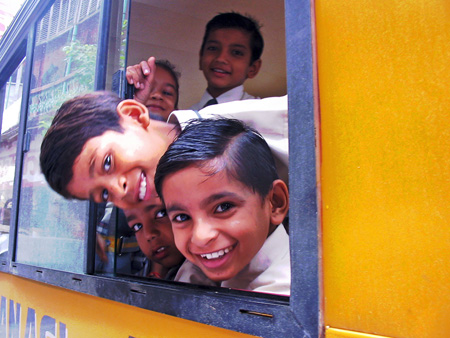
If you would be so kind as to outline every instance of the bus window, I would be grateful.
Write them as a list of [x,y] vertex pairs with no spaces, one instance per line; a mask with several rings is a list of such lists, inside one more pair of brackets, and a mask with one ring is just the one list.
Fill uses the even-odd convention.
[[[24,145],[16,153],[24,153],[17,159],[14,184],[14,209],[10,243],[14,243],[6,260],[0,262],[1,272],[47,284],[69,290],[91,295],[92,299],[103,298],[138,307],[138,312],[150,317],[159,312],[172,316],[171,322],[179,318],[260,336],[272,336],[284,331],[289,337],[318,331],[318,318],[317,245],[317,225],[314,122],[313,118],[310,2],[301,0],[286,0],[286,30],[289,48],[288,77],[286,71],[284,4],[279,0],[209,2],[141,0],[132,1],[132,16],[128,19],[128,0],[111,1],[79,0],[41,0],[42,6],[32,7],[34,1],[26,2],[32,12],[23,11],[24,20],[17,24],[23,40],[27,34],[27,66],[23,107],[28,104],[27,111],[22,110],[20,128]],[[100,277],[94,267],[95,227],[106,212],[86,202],[64,200],[51,191],[40,172],[38,159],[42,138],[55,112],[62,102],[83,92],[98,89],[113,89],[117,82],[113,74],[152,55],[170,60],[182,74],[179,109],[186,108],[199,99],[207,84],[198,66],[198,55],[206,22],[218,13],[231,10],[252,15],[262,22],[265,45],[262,70],[257,77],[245,83],[245,91],[262,98],[287,94],[286,78],[289,77],[289,120],[297,122],[290,125],[291,155],[290,187],[292,199],[290,218],[291,230],[289,234],[292,274],[291,293],[289,297],[224,288],[219,289],[185,283],[172,282],[121,274],[119,258],[113,261],[113,269],[121,278]],[[110,256],[118,256],[135,244],[110,237],[112,244]],[[16,56],[16,49],[10,46],[19,39],[6,35],[8,60]],[[0,62],[0,78],[4,84],[12,71]],[[128,40],[128,24],[131,28]],[[124,83],[118,81],[121,90]],[[305,167],[308,175],[305,180]]]
[[25,58],[11,76],[1,90],[0,94],[1,98],[1,120],[0,161],[0,256],[6,256],[8,249],[11,216],[13,201],[13,187],[14,179],[17,141],[23,86],[23,71],[25,67]]
[[[179,96],[179,109],[187,109],[200,100],[207,86],[203,73],[199,68],[199,55],[206,24],[219,13],[234,11],[252,17],[262,26],[261,31],[264,41],[264,49],[262,55],[262,66],[259,73],[252,79],[247,79],[244,84],[245,91],[253,96],[260,97],[281,96],[287,93],[286,78],[286,57],[284,17],[284,2],[280,0],[255,4],[250,2],[236,2],[232,4],[219,1],[209,1],[205,3],[199,3],[181,0],[171,2],[143,0],[145,1],[132,1],[130,14],[128,48],[127,53],[127,65],[133,65],[154,55],[158,59],[166,59],[176,66],[176,70],[181,72]],[[116,255],[117,266],[122,266],[123,256]],[[144,260],[144,275],[148,275],[148,261]],[[118,237],[115,244],[120,243],[123,248],[128,248]],[[113,242],[109,240],[109,251],[114,250]],[[122,228],[122,224],[118,223],[116,229]],[[130,241],[126,235],[122,240]],[[116,272],[121,273],[118,268]]]
[[65,99],[94,89],[94,78],[96,62],[101,1],[90,1],[60,0],[56,2],[37,24],[32,66],[31,84],[27,121],[27,132],[30,143],[28,151],[24,154],[22,178],[20,192],[16,262],[75,272],[83,272],[85,268],[85,256],[88,216],[88,203],[84,202],[64,200],[49,188],[39,168],[39,155],[41,142],[56,110]]

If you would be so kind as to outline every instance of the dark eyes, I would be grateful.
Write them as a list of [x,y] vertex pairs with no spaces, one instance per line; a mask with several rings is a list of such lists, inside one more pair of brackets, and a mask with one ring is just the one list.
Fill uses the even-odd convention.
[[190,217],[188,215],[184,214],[179,214],[174,217],[173,221],[178,222],[184,222],[190,219]]
[[[219,204],[214,211],[216,213],[224,213],[234,208],[236,206],[232,203],[228,202],[224,202],[224,203]],[[185,214],[178,214],[171,220],[174,222],[180,223],[185,222],[191,219],[191,218],[189,215]]]
[[217,206],[216,211],[216,212],[221,213],[222,213],[232,208],[233,208],[234,205],[228,202],[224,202],[226,203],[221,203],[221,204]]
[[161,209],[163,210],[158,211],[155,216],[155,220],[156,219],[162,218],[167,216],[167,213],[165,209]]
[[109,197],[109,193],[107,189],[103,189],[101,196],[101,198],[103,202],[107,202]]
[[142,223],[138,223],[134,224],[131,228],[133,232],[137,232],[142,229],[143,225]]
[[174,93],[167,91],[163,91],[163,94],[167,96],[174,96]]
[[111,161],[112,163],[111,155],[107,155],[104,160],[103,164],[103,168],[105,172],[109,172],[109,171],[111,168]]
[[238,50],[233,50],[232,53],[234,56],[243,56],[244,54],[242,51]]
[[[110,155],[106,155],[103,161],[103,171],[107,173],[111,170],[112,164],[112,156]],[[103,189],[101,193],[101,199],[103,202],[107,202],[109,197],[109,193],[107,189]]]

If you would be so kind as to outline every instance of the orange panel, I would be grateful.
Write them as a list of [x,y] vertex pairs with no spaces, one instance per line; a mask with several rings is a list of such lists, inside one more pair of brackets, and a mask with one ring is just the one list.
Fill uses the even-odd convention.
[[[5,297],[9,307],[9,300],[13,300],[15,310],[17,302],[21,308],[20,324],[21,330],[21,337],[25,335],[29,308],[34,309],[36,315],[35,326],[39,337],[41,319],[46,315],[54,319],[59,327],[63,323],[67,330],[65,337],[122,337],[190,337],[194,338],[201,337],[251,337],[251,336],[206,325],[150,311],[97,297],[75,292],[6,274],[0,272],[0,296]],[[58,328],[55,337],[61,338]],[[2,328],[0,323],[0,333]]]
[[318,70],[320,99],[322,159],[321,171],[323,223],[324,323],[332,327],[393,337],[426,338],[448,337],[450,330],[450,113],[450,2],[446,0],[316,0]]
[[351,331],[336,329],[327,327],[325,333],[326,331],[326,338],[388,338],[384,336],[383,336],[368,334]]

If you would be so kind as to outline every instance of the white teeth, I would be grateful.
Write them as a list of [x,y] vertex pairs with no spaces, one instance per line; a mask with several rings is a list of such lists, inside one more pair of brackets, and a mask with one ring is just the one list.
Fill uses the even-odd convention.
[[216,259],[223,256],[228,253],[234,248],[232,247],[230,247],[223,250],[218,250],[220,251],[205,254],[201,254],[200,256],[209,260],[212,259]]
[[139,199],[142,200],[144,199],[146,192],[146,185],[147,187],[146,179],[144,175],[142,175],[142,178],[141,183],[139,189]]
[[219,69],[214,69],[215,72],[224,73],[226,73],[226,71]]
[[165,249],[166,248],[162,247],[157,250],[155,251],[158,253],[164,251]]

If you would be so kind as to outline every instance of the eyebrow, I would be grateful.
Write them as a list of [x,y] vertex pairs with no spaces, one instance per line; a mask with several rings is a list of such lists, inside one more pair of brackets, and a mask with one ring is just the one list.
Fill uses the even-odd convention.
[[250,49],[246,46],[241,44],[231,44],[232,47],[237,47],[245,49]]
[[[245,49],[249,49],[249,47],[245,45],[241,44],[240,44],[234,43],[236,44],[231,44],[232,47],[239,47]],[[205,45],[209,43],[215,43],[220,44],[220,41],[216,40],[207,40],[205,43]]]
[[173,84],[166,82],[165,85],[168,86],[172,87],[175,91],[176,89],[176,88]]
[[130,215],[126,217],[126,221],[129,222],[137,218],[137,216],[133,214]]
[[[207,197],[203,200],[200,203],[200,208],[204,208],[208,205],[218,200],[225,198],[233,198],[237,199],[241,201],[246,201],[238,195],[234,193],[230,192],[220,192]],[[171,212],[180,211],[184,211],[188,208],[185,207],[181,204],[174,204],[170,205],[166,205],[166,209],[167,213]]]
[[96,156],[97,150],[96,148],[93,152],[92,157],[90,161],[89,168],[89,177],[92,178],[93,178],[94,174],[96,161]]
[[242,201],[243,200],[241,197],[234,193],[230,192],[220,192],[215,194],[214,194],[206,198],[202,201],[200,202],[200,206],[201,208],[205,208],[208,205],[218,200],[225,198],[236,198]]
[[[158,207],[160,205],[155,204],[151,204],[143,208],[143,209],[145,213],[150,211]],[[126,217],[126,221],[129,222],[137,218],[138,217],[134,214],[132,214]],[[163,205],[160,206],[164,207]]]
[[185,209],[182,205],[178,204],[174,204],[172,205],[167,206],[166,204],[166,211],[167,213],[171,212],[180,211],[184,211]]

